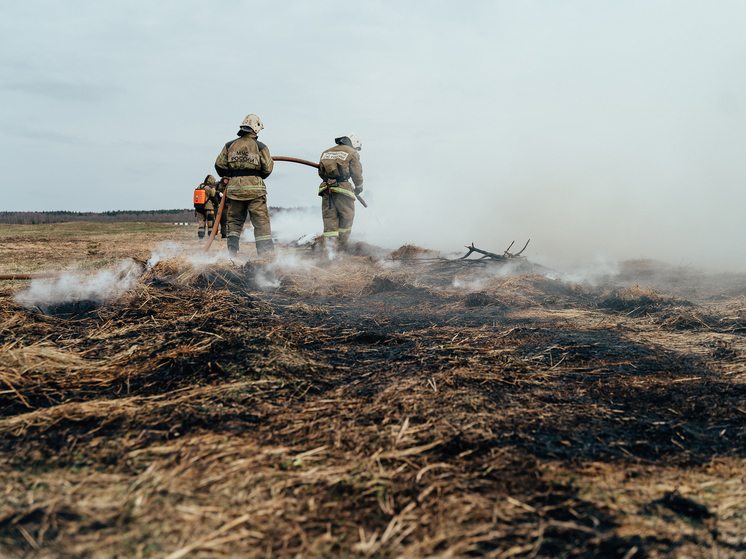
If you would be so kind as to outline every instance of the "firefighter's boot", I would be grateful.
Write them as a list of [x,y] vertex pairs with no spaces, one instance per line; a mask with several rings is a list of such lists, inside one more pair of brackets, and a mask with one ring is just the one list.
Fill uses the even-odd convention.
[[271,238],[267,240],[262,240],[256,241],[256,245],[257,253],[260,258],[262,257],[271,255],[274,251],[273,241]]
[[237,255],[239,247],[239,236],[229,236],[227,240],[227,246],[230,258],[235,258]]

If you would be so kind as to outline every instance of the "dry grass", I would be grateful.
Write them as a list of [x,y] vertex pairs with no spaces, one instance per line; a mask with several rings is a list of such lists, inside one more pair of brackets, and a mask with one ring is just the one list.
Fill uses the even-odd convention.
[[380,267],[366,258],[340,258],[321,264],[312,263],[307,266],[296,267],[285,272],[277,270],[273,276],[281,283],[280,292],[287,295],[307,299],[312,299],[322,297],[348,297],[361,294],[380,271]]
[[159,243],[165,241],[178,241],[197,247],[196,227],[181,227],[165,224],[129,223],[90,223],[82,222],[31,226],[21,225],[0,225],[0,273],[28,273],[46,271],[60,271],[96,270],[114,264],[123,259],[130,258],[143,262],[150,257],[152,249]]
[[390,257],[393,260],[406,262],[423,258],[436,258],[438,254],[433,251],[416,246],[416,245],[407,244],[391,252]]
[[[682,298],[655,288],[608,285],[594,290],[536,275],[497,276],[484,270],[386,269],[367,257],[342,257],[329,263],[303,251],[279,251],[279,260],[199,265],[182,258],[161,261],[119,300],[78,312],[52,307],[48,316],[15,305],[10,287],[0,293],[0,555],[11,557],[514,557],[746,557],[744,477],[746,432],[743,297],[711,296],[709,305],[681,304]],[[604,306],[617,295],[645,313]],[[676,490],[686,506],[673,507],[665,498]],[[705,507],[711,518],[690,516],[697,506]]]

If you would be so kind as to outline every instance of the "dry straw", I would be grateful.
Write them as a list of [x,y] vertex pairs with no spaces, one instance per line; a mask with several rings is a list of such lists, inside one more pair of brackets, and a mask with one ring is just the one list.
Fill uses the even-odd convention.
[[[487,269],[443,269],[434,264],[390,267],[390,261],[354,255],[326,261],[301,251],[290,266],[268,261],[197,266],[183,260],[161,261],[118,301],[77,313],[50,311],[49,316],[18,307],[6,288],[0,308],[0,554],[9,557],[445,557],[662,556],[673,553],[697,554],[703,549],[737,557],[745,544],[741,530],[746,511],[743,480],[746,415],[738,389],[744,379],[743,300],[712,297],[711,305],[679,305],[680,297],[641,287],[607,285],[594,290],[534,274],[511,276]],[[664,494],[674,491],[715,515],[706,523],[665,507]],[[614,295],[645,310],[635,313],[605,305]],[[416,247],[403,247],[402,254],[422,254]]]

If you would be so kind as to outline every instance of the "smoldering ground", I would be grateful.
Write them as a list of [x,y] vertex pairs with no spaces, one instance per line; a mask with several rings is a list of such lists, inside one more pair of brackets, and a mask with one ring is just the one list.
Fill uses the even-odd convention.
[[[16,294],[17,300],[28,307],[37,306],[44,310],[50,305],[64,305],[82,301],[94,306],[117,298],[133,286],[141,272],[159,266],[193,275],[211,266],[241,265],[253,258],[253,230],[247,225],[242,236],[242,250],[235,262],[231,260],[220,239],[216,240],[211,251],[205,253],[183,241],[160,241],[139,264],[124,259],[118,264],[96,273],[63,275],[55,280],[35,280],[28,289]],[[612,284],[619,279],[630,284],[636,281],[656,287],[670,288],[676,281],[692,286],[697,281],[702,285],[714,282],[725,283],[727,275],[716,276],[692,265],[673,265],[649,259],[637,259],[624,263],[604,258],[579,264],[552,257],[539,257],[491,265],[489,260],[479,269],[472,269],[454,277],[449,287],[478,292],[482,286],[496,278],[525,273],[541,274],[549,279],[579,284],[591,288]],[[271,290],[280,287],[283,276],[290,274],[297,277],[310,270],[328,265],[328,261],[314,261],[322,254],[318,252],[322,227],[318,208],[295,208],[282,210],[273,214],[273,229],[276,242],[299,249],[294,251],[279,250],[277,258],[256,268],[257,274],[253,279],[255,288]],[[355,226],[353,236],[354,253],[372,258],[384,269],[401,270],[403,247],[395,252],[363,241],[379,236],[379,231],[389,231],[377,218],[371,229],[370,222]],[[455,260],[464,255],[466,248],[456,251],[439,251],[414,247],[415,252],[430,259]],[[505,239],[504,246],[516,252],[519,246]],[[500,254],[499,245],[482,247]],[[526,248],[529,253],[538,242],[532,239]],[[358,208],[358,216],[367,210]]]
[[51,309],[59,312],[63,309],[74,311],[81,308],[79,302],[85,302],[91,306],[98,306],[117,299],[136,284],[143,269],[142,265],[130,260],[124,260],[114,267],[87,274],[62,273],[58,278],[33,280],[28,289],[18,292],[14,297],[15,301],[26,308],[36,308],[47,314]]
[[[607,282],[598,273],[593,286],[538,274],[504,274],[490,266],[446,263],[416,245],[389,253],[390,257],[342,255],[331,260],[309,248],[278,246],[276,260],[191,258],[203,244],[196,239],[152,247],[150,265],[129,290],[93,309],[61,315],[22,308],[10,298],[15,289],[0,291],[0,383],[0,480],[0,550],[9,557],[74,549],[81,556],[116,557],[126,548],[160,557],[197,552],[263,557],[378,555],[385,557],[450,555],[651,557],[712,552],[741,558],[746,548],[740,529],[746,511],[742,496],[746,419],[742,410],[746,322],[743,298],[723,283],[707,284],[651,261],[623,262]],[[657,288],[633,286],[647,278],[659,283]],[[686,293],[696,285],[700,290],[696,302]]]

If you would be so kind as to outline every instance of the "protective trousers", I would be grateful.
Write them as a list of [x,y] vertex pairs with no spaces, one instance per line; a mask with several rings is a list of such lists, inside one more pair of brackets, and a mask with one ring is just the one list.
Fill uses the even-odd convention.
[[204,213],[197,211],[198,225],[198,236],[200,239],[204,238],[206,229],[208,237],[211,232],[213,226],[214,220],[214,213],[211,211],[205,211]]
[[240,200],[230,199],[226,200],[227,210],[227,239],[228,249],[231,254],[237,253],[239,248],[239,240],[248,214],[253,225],[257,252],[259,256],[274,250],[271,231],[269,214],[265,195],[249,200]]
[[331,239],[338,239],[338,247],[343,250],[347,247],[348,240],[350,236],[355,214],[355,199],[349,195],[333,191],[323,193],[322,198],[322,215],[324,227],[324,239],[326,243]]

